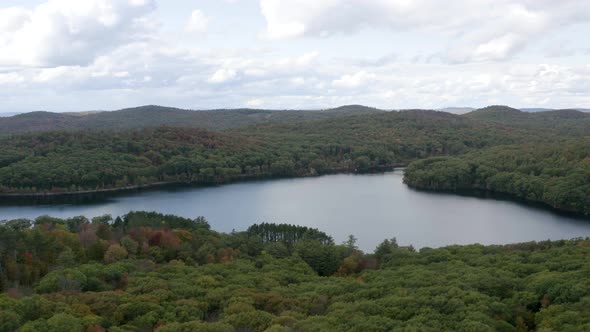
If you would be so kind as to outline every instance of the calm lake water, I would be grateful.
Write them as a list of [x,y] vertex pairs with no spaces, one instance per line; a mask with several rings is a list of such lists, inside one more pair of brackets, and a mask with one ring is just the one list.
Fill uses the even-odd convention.
[[510,201],[414,191],[403,184],[401,169],[390,173],[365,175],[333,175],[320,177],[247,182],[213,187],[160,189],[126,193],[82,203],[36,205],[32,204],[17,205],[4,202],[0,206],[0,219],[33,218],[42,215],[65,217],[80,215],[91,217],[104,214],[122,215],[132,210],[154,211],[193,218],[202,215],[209,221],[213,229],[226,232],[244,230],[253,223],[266,222],[289,223],[316,227],[332,235],[338,243],[354,233],[362,250],[371,251],[385,238],[397,237],[399,244],[407,245],[437,247],[452,244],[501,244],[535,240],[558,239],[590,236],[590,221],[557,214],[548,210]]

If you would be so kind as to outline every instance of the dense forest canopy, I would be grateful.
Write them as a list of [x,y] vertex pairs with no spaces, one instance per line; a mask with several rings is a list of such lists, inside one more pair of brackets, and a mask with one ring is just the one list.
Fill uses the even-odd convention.
[[[411,164],[407,171],[406,183],[416,188],[452,191],[474,189],[506,193],[528,200],[543,202],[555,208],[585,214],[589,213],[588,195],[587,136],[590,131],[590,115],[574,110],[564,110],[528,113],[504,106],[491,106],[462,115],[427,110],[383,111],[356,105],[322,111],[295,111],[237,110],[191,111],[153,106],[119,111],[72,115],[52,114],[26,114],[6,119],[23,121],[24,125],[13,128],[28,128],[32,133],[6,134],[0,138],[0,194],[6,195],[75,193],[130,188],[169,183],[211,184],[258,178],[308,176],[339,172],[374,172]],[[70,130],[44,132],[60,121],[41,121],[46,116],[69,119],[62,124]],[[49,126],[41,128],[34,127],[39,121]],[[74,130],[86,126],[94,130]],[[149,127],[155,124],[165,124],[169,126]],[[85,123],[92,115],[97,118]]]
[[[525,128],[516,128],[503,124],[479,121],[443,112],[414,110],[398,112],[381,112],[377,111],[322,120],[264,124],[216,132],[193,128],[163,127],[127,130],[67,131],[21,134],[0,138],[0,192],[7,193],[71,192],[99,190],[172,182],[205,183],[223,183],[241,179],[286,176],[303,176],[337,172],[368,172],[404,165],[411,161],[432,156],[456,155],[484,147],[533,141],[550,141],[560,134],[549,130],[541,132]],[[339,113],[345,111],[337,109],[329,112]]]
[[[500,246],[452,246],[439,249],[400,247],[391,233],[371,254],[360,251],[353,236],[340,245],[321,230],[289,224],[254,224],[244,232],[221,233],[214,231],[203,217],[192,219],[150,212],[131,212],[121,217],[101,216],[89,220],[82,216],[65,219],[42,216],[34,220],[11,220],[0,224],[0,331],[376,331],[577,331],[590,329],[589,239],[534,242]],[[205,112],[153,108],[79,115],[27,114],[0,121],[0,193],[5,194],[55,193],[103,190],[172,182],[223,183],[242,179],[317,175],[335,172],[371,172],[407,164],[405,182],[420,189],[459,191],[477,189],[510,194],[524,199],[543,202],[559,209],[588,214],[590,191],[590,124],[587,116],[574,111],[556,111],[538,115],[496,106],[461,115],[423,110],[385,112],[357,105],[319,112],[242,110]]]
[[354,236],[342,244],[334,244],[322,231],[293,225],[261,224],[252,226],[248,231],[226,234],[212,231],[204,218],[191,219],[148,212],[132,212],[114,219],[107,215],[89,219],[81,216],[64,220],[45,216],[32,220],[10,220],[0,225],[0,331],[252,331],[389,331],[398,329],[420,331],[577,331],[590,329],[590,286],[588,282],[590,239],[534,242],[499,246],[470,245],[419,249],[398,246],[395,239],[385,240],[370,254],[357,250]]
[[[164,126],[221,130],[265,124],[277,124],[325,120],[356,115],[368,115],[382,113],[387,111],[360,105],[349,105],[323,110],[283,110],[245,109],[223,109],[199,111],[151,105],[112,111],[99,111],[70,113],[34,112],[20,114],[8,117],[0,117],[0,136],[28,132],[41,132],[65,130],[71,131],[88,130],[125,130]],[[494,122],[531,128],[560,129],[581,132],[590,125],[590,113],[571,109],[561,110],[549,110],[541,112],[525,112],[505,106],[490,106],[461,115],[464,118]]]

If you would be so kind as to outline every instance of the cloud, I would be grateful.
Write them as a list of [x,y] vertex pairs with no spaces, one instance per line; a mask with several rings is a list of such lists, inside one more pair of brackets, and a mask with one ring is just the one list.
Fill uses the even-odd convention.
[[399,60],[399,55],[394,53],[392,53],[373,59],[363,59],[357,62],[361,65],[366,66],[376,66],[376,67],[388,65],[394,63]]
[[276,65],[283,67],[287,67],[292,69],[294,67],[304,67],[309,65],[316,61],[319,55],[315,50],[314,52],[308,52],[300,56],[283,58],[277,61]]
[[231,69],[221,68],[214,72],[208,80],[210,83],[214,83],[217,84],[227,82],[234,79],[237,75],[237,71],[233,69]]
[[5,73],[7,74],[0,73],[0,85],[4,85],[4,84],[8,85],[12,85],[24,82],[25,78],[22,76],[16,73]]
[[357,88],[372,80],[376,78],[375,74],[368,73],[365,71],[360,71],[353,74],[349,74],[341,76],[340,78],[332,81],[332,86],[340,88]]
[[246,102],[246,106],[249,107],[254,108],[261,107],[263,104],[264,106],[264,100],[260,99],[256,98],[258,99],[251,99]]
[[193,10],[190,18],[186,28],[188,32],[198,33],[202,33],[206,32],[210,21],[210,19],[206,16],[199,10],[197,9],[198,10]]
[[[90,0],[84,1],[44,0],[43,4],[28,8],[13,7],[0,10],[0,111],[111,109],[142,104],[158,104],[192,108],[251,107],[315,109],[354,103],[387,108],[438,108],[457,105],[478,106],[498,103],[516,106],[584,107],[590,104],[590,68],[586,55],[590,43],[579,37],[587,34],[590,26],[588,1],[510,0],[439,1],[339,0],[314,1],[302,0],[260,1],[261,6],[243,1],[219,9],[216,0],[202,0],[207,12],[186,10],[175,3],[152,0]],[[193,38],[195,33],[203,32],[220,38]],[[213,20],[241,28],[236,29],[210,24]],[[194,34],[186,30],[194,22]],[[259,33],[265,27],[263,41]],[[264,17],[255,14],[262,9]]]
[[130,42],[146,38],[148,29],[147,15],[155,9],[155,0],[87,0],[81,1],[49,0],[30,10],[22,8],[12,8],[0,10],[0,58],[0,65],[15,66],[40,66],[85,65],[91,63],[98,55]]
[[305,78],[301,77],[295,77],[288,80],[294,85],[304,85],[306,81]]
[[281,39],[307,36],[324,37],[336,34],[351,34],[368,27],[379,28],[383,27],[395,29],[426,26],[445,27],[463,26],[466,22],[476,22],[463,15],[456,14],[474,7],[468,2],[453,0],[443,2],[435,0],[405,1],[370,0],[363,1],[349,0],[328,0],[324,1],[304,0],[260,0],[261,11],[266,20],[265,36],[272,39]]
[[590,18],[590,1],[506,0],[476,0],[472,1],[452,0],[445,1],[433,0],[400,1],[374,0],[359,1],[353,0],[260,0],[261,11],[266,21],[266,28],[262,34],[265,38],[273,40],[307,37],[327,37],[338,34],[353,34],[366,29],[387,29],[393,32],[420,30],[429,34],[431,38],[450,35],[456,40],[448,49],[444,58],[451,62],[496,61],[507,59],[522,50],[533,41],[556,29],[582,22],[587,22]]
[[22,8],[14,7],[10,7],[8,8],[0,9],[0,33],[5,32],[16,31],[26,23],[30,18],[30,12]]
[[307,52],[300,55],[285,57],[267,59],[263,57],[259,57],[257,53],[250,50],[244,50],[233,54],[225,54],[225,57],[218,54],[212,55],[208,61],[216,64],[219,68],[209,77],[208,82],[213,83],[222,83],[237,80],[238,78],[245,84],[255,81],[267,81],[281,79],[296,79],[299,84],[305,75],[314,72],[318,63],[319,53],[315,51]]

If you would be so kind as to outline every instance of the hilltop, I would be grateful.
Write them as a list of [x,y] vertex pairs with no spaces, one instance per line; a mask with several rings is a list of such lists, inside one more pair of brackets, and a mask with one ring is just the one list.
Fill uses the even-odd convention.
[[550,119],[561,119],[574,118],[581,119],[590,118],[590,114],[576,109],[561,109],[557,110],[549,109],[545,109],[542,111],[531,111],[521,110],[501,105],[494,105],[474,110],[465,114],[465,116],[475,119],[492,121],[507,122],[518,120]]
[[590,113],[583,112],[575,109],[551,110],[539,112],[526,112],[506,106],[495,105],[482,108],[465,114],[462,116],[476,120],[490,122],[499,123],[515,127],[539,130],[553,130],[558,132],[576,135],[587,135],[590,124]]
[[498,105],[492,105],[469,112],[464,115],[467,117],[483,120],[493,120],[504,121],[508,119],[523,118],[523,119],[527,117],[527,113],[514,108],[508,106]]

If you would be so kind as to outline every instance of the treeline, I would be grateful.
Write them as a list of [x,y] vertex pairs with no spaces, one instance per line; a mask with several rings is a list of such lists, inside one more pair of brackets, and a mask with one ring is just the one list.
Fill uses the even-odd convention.
[[590,215],[590,138],[576,140],[564,141],[552,144],[530,144],[494,147],[454,157],[438,157],[417,161],[409,165],[405,171],[404,180],[410,186],[423,189],[446,191],[483,190],[508,194],[533,202],[541,202],[561,210]]
[[258,237],[265,243],[280,242],[291,246],[302,240],[312,240],[319,241],[320,243],[329,245],[334,243],[332,237],[323,232],[316,229],[302,226],[287,224],[262,223],[260,224],[255,224],[249,227],[245,232],[250,236]]
[[403,330],[428,331],[579,331],[590,329],[590,285],[588,281],[590,239],[533,242],[501,246],[451,246],[440,249],[399,247],[395,239],[383,241],[371,255],[359,251],[352,236],[342,245],[306,238],[300,234],[326,235],[317,230],[291,225],[260,224],[245,232],[216,233],[203,218],[192,219],[146,212],[133,212],[114,220],[108,215],[89,219],[82,217],[59,219],[45,216],[32,220],[13,220],[0,224],[0,331],[306,331],[380,331]]
[[416,110],[400,112],[374,112],[356,116],[344,116],[325,121],[292,122],[285,124],[270,124],[222,132],[167,127],[125,131],[54,132],[17,135],[0,139],[0,193],[61,193],[123,188],[170,182],[179,182],[203,184],[228,182],[242,179],[257,178],[306,176],[338,172],[366,172],[384,170],[429,156],[456,155],[484,147],[528,141],[544,141],[552,138],[546,131],[543,135],[533,131],[510,128],[500,124],[488,124],[441,112]]

